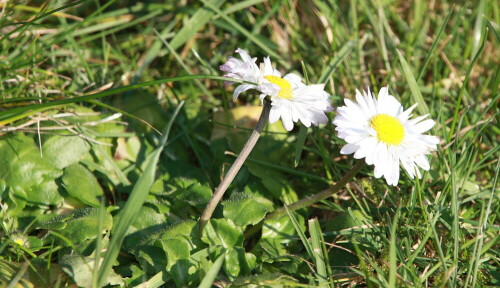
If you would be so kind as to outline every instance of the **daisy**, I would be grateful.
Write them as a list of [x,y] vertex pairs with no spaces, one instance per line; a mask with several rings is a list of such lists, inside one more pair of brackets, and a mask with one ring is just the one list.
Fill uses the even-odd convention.
[[257,67],[256,58],[251,58],[246,51],[239,48],[235,51],[240,54],[241,60],[231,57],[225,64],[220,66],[221,70],[227,73],[223,76],[255,83],[255,84],[243,83],[236,88],[233,94],[233,102],[243,92],[250,89],[256,89],[261,93],[260,97],[263,102],[265,97],[270,96],[272,106],[269,118],[270,123],[275,123],[281,118],[284,126],[287,131],[293,130],[294,122],[300,121],[304,126],[309,127],[312,125],[326,124],[328,120],[325,113],[333,110],[330,101],[328,93],[324,91],[324,84],[307,85],[303,83],[299,75],[291,73],[281,77],[281,73],[273,67],[269,57],[265,57],[263,62]]
[[420,178],[421,174],[417,166],[427,171],[431,168],[426,155],[435,150],[439,141],[438,137],[421,134],[432,128],[436,122],[430,119],[424,120],[428,115],[410,119],[412,110],[416,107],[417,103],[405,111],[402,105],[388,92],[388,88],[384,87],[379,91],[378,99],[369,91],[363,91],[363,95],[356,89],[356,97],[357,103],[348,99],[344,100],[346,106],[338,107],[336,116],[333,122],[340,138],[344,139],[347,143],[341,150],[341,154],[354,154],[354,158],[358,159],[365,158],[366,163],[374,166],[374,174],[376,178],[384,177],[388,185],[396,186],[399,179],[399,162],[412,178],[416,176]]
[[233,94],[233,100],[234,102],[241,93],[250,89],[259,89],[259,86],[263,84],[264,78],[267,74],[272,75],[278,71],[272,67],[269,57],[264,58],[264,63],[260,64],[260,68],[256,63],[257,57],[251,58],[245,50],[238,48],[235,52],[239,54],[242,60],[240,60],[230,56],[227,62],[219,67],[225,73],[224,77],[238,79],[253,83],[255,84],[245,83],[238,85]]
[[261,93],[260,97],[262,101],[269,94],[272,106],[269,117],[270,123],[274,123],[281,118],[283,125],[287,131],[293,130],[294,122],[300,121],[304,126],[309,127],[312,125],[326,124],[328,119],[325,113],[333,110],[328,93],[324,91],[324,84],[305,85],[299,76],[290,72],[282,78],[278,70],[272,75],[266,75],[261,86]]

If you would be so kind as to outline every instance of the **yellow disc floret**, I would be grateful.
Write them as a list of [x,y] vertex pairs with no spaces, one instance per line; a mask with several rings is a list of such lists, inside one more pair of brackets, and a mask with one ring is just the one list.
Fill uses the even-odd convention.
[[292,87],[290,83],[286,80],[280,77],[276,76],[268,75],[269,76],[264,76],[265,79],[278,86],[281,88],[277,96],[281,98],[287,99],[291,99],[293,95],[292,90],[293,92]]
[[397,145],[401,143],[404,138],[405,134],[404,127],[398,119],[387,114],[379,114],[370,119],[370,123],[377,133],[377,139],[380,141],[390,145]]

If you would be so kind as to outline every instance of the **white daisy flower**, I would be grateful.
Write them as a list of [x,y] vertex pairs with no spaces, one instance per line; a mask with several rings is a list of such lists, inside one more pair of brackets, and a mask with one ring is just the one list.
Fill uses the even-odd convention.
[[397,186],[399,178],[399,162],[412,178],[416,175],[419,179],[421,175],[417,166],[427,171],[431,168],[426,155],[435,150],[439,141],[439,137],[421,134],[432,128],[436,122],[430,119],[424,120],[428,115],[410,119],[412,110],[416,107],[417,103],[405,111],[403,107],[393,96],[388,94],[388,88],[384,87],[379,92],[378,99],[369,91],[363,91],[363,95],[356,89],[356,103],[348,99],[344,100],[346,106],[339,107],[333,123],[337,126],[338,136],[348,142],[341,150],[341,154],[354,154],[354,158],[358,159],[365,158],[366,163],[374,166],[374,174],[376,178],[384,177],[389,185]]
[[262,101],[266,96],[270,96],[272,104],[269,119],[270,123],[274,123],[281,118],[284,126],[287,131],[293,130],[294,122],[301,121],[307,128],[312,125],[326,124],[328,120],[325,113],[333,110],[329,98],[329,94],[325,92],[323,84],[305,85],[299,76],[292,73],[288,74],[282,78],[280,72],[273,67],[269,57],[264,57],[264,62],[257,66],[256,62],[256,58],[251,58],[246,51],[239,48],[235,51],[240,54],[241,60],[231,57],[225,64],[220,66],[221,71],[226,72],[225,77],[239,79],[254,83],[257,85],[244,83],[238,86],[233,93],[233,102],[243,92],[250,89],[256,89],[261,93],[260,97]]
[[259,89],[259,86],[262,85],[265,75],[272,75],[278,71],[272,67],[270,59],[268,57],[264,58],[264,63],[261,63],[259,68],[256,63],[256,58],[251,58],[245,50],[238,48],[235,52],[240,54],[241,60],[231,57],[229,59],[226,63],[220,66],[221,71],[226,72],[225,77],[233,78],[255,83],[257,85],[246,83],[240,85],[234,90],[233,97],[234,102],[240,94],[245,91],[251,89]]
[[300,121],[304,126],[308,127],[312,124],[316,126],[327,123],[328,119],[325,113],[333,110],[328,93],[324,91],[324,84],[305,85],[297,74],[290,73],[281,78],[281,74],[276,70],[272,75],[266,75],[260,89],[262,93],[260,96],[262,101],[268,94],[271,98],[271,109],[269,119],[270,123],[274,123],[281,118],[283,125],[287,131],[293,130],[294,122]]

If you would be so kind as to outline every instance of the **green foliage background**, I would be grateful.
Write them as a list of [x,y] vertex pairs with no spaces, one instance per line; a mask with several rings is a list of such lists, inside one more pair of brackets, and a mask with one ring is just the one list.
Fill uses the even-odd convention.
[[[500,7],[493,1],[389,1],[365,0],[341,1],[220,1],[80,1],[8,1],[0,4],[0,284],[10,287],[95,287],[106,286],[147,287],[309,287],[483,287],[500,285],[499,262],[499,195],[497,185],[499,170],[499,40]],[[365,167],[346,187],[325,201],[272,220],[264,218],[278,208],[324,190],[340,179],[355,164],[354,159],[338,154],[344,142],[337,137],[332,124],[309,129],[305,141],[297,128],[289,133],[278,123],[269,126],[201,235],[196,222],[214,190],[247,139],[261,111],[259,98],[251,92],[240,96],[236,103],[231,102],[233,88],[225,86],[218,68],[240,46],[258,59],[269,55],[280,71],[305,74],[311,83],[325,83],[335,108],[354,95],[355,88],[377,91],[386,85],[406,108],[417,102],[416,114],[429,114],[437,123],[431,132],[443,141],[431,158],[431,170],[418,182],[402,174],[398,187],[388,187],[382,179],[373,178],[373,167]]]

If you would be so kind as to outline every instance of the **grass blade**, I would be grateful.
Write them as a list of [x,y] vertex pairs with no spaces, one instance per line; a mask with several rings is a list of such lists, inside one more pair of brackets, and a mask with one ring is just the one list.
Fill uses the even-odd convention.
[[295,146],[295,157],[294,166],[297,167],[299,163],[302,152],[307,135],[308,128],[301,124],[297,140]]
[[161,153],[168,138],[170,130],[177,115],[185,102],[181,102],[173,114],[169,122],[163,132],[163,135],[157,147],[149,159],[145,169],[143,173],[135,185],[124,207],[120,213],[118,222],[111,231],[111,239],[108,250],[105,256],[99,272],[97,283],[97,287],[101,287],[105,279],[118,255],[127,230],[136,217],[144,202],[155,179],[156,166],[159,160]]
[[396,232],[398,225],[400,212],[399,208],[395,216],[391,227],[390,234],[391,235],[389,251],[389,287],[394,288],[398,286],[396,286],[397,272],[397,264],[396,249],[397,241]]
[[355,46],[355,41],[347,41],[334,58],[332,58],[328,65],[325,67],[321,75],[318,80],[318,83],[325,83],[330,76],[335,72],[338,67],[351,51]]
[[443,33],[444,30],[454,11],[454,7],[453,7],[448,14],[444,20],[434,40],[428,53],[427,54],[422,66],[419,74],[416,81],[420,80],[422,77],[428,64],[433,53],[436,48],[440,38]]
[[429,110],[427,105],[423,98],[423,97],[410,67],[401,52],[399,50],[397,51],[404,75],[408,84],[412,96],[415,102],[418,103],[417,109],[421,115],[429,114]]
[[218,274],[221,268],[224,261],[225,255],[225,253],[224,253],[218,257],[203,279],[198,287],[201,288],[208,288],[212,287],[212,285]]
[[[201,8],[197,10],[197,11],[181,29],[180,31],[176,33],[175,37],[171,40],[170,45],[174,50],[181,46],[196,34],[198,30],[208,22],[210,21],[212,17],[215,13],[209,9]],[[218,9],[226,0],[212,0],[210,1],[206,1],[205,5],[210,7],[211,9],[216,8]]]
[[301,228],[297,220],[293,214],[288,209],[286,205],[284,207],[287,213],[290,218],[295,229],[297,231],[298,235],[306,249],[307,253],[311,258],[312,259],[314,259],[314,256],[313,249],[310,243],[305,235],[305,231]]
[[40,104],[35,104],[11,109],[4,111],[0,111],[0,125],[4,125],[36,113],[48,110],[49,109],[55,107],[73,103],[84,102],[109,96],[129,91],[135,89],[159,84],[180,81],[199,79],[209,79],[216,80],[237,82],[239,83],[244,81],[220,76],[202,75],[190,75],[186,76],[180,76],[145,82],[140,83],[117,88],[108,90],[93,94],[47,102]]
[[319,283],[318,287],[328,287],[327,282],[328,284],[328,275],[327,271],[328,263],[328,255],[323,253],[323,238],[319,222],[317,218],[315,218],[308,221],[309,231],[311,238],[311,243],[313,255],[314,255],[313,260],[316,266],[317,282]]

